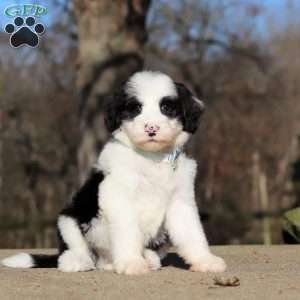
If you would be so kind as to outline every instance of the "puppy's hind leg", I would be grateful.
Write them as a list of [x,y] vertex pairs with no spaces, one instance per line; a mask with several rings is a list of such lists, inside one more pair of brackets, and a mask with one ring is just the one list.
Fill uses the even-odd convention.
[[58,268],[63,271],[67,272],[86,271],[94,269],[95,265],[93,259],[89,246],[81,230],[80,225],[85,224],[89,224],[93,218],[97,217],[99,209],[98,202],[98,194],[99,186],[104,177],[103,173],[99,170],[95,169],[91,173],[87,180],[73,197],[72,201],[63,210],[59,216],[58,221],[58,234],[61,241],[62,247],[60,250],[61,254],[58,260]]
[[60,215],[58,219],[58,228],[62,241],[65,245],[67,249],[62,252],[58,259],[58,269],[65,272],[70,272],[87,271],[95,269],[95,265],[87,243],[75,219],[69,216]]

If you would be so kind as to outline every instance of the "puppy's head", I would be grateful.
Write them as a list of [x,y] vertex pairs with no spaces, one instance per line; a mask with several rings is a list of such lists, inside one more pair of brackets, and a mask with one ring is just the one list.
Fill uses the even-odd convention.
[[190,135],[194,133],[197,129],[199,119],[204,109],[204,104],[199,100],[182,84],[174,82],[171,78],[164,74],[157,72],[142,71],[134,74],[117,90],[113,96],[108,99],[105,108],[105,123],[108,130],[119,140],[129,142],[141,150],[154,152],[170,150],[175,147],[182,146],[186,143]]

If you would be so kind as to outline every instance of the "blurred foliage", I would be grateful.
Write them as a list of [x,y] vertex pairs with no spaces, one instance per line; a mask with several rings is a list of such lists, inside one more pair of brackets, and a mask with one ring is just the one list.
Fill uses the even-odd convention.
[[298,136],[297,139],[297,155],[295,161],[292,162],[291,167],[291,180],[293,185],[293,189],[295,194],[296,200],[295,206],[300,206],[300,145],[299,140],[300,142],[300,136]]
[[292,244],[300,244],[300,207],[292,210],[290,210],[284,214],[283,221],[283,235],[285,239],[286,242]]
[[[261,163],[261,168],[268,178],[268,189],[270,201],[270,215],[279,215],[281,211],[294,205],[294,195],[286,196],[289,179],[289,163],[293,155],[292,145],[295,135],[299,130],[299,109],[297,105],[298,89],[297,78],[298,66],[290,61],[296,61],[296,45],[291,45],[288,36],[293,34],[293,44],[300,39],[290,23],[279,32],[273,32],[271,27],[265,29],[268,37],[262,37],[255,26],[263,16],[264,9],[262,5],[249,2],[245,3],[234,1],[181,1],[176,4],[168,2],[155,6],[150,25],[150,41],[148,45],[147,66],[169,72],[179,81],[183,81],[197,93],[202,94],[208,108],[202,122],[202,128],[194,138],[189,149],[191,154],[199,160],[199,174],[196,186],[197,190],[200,210],[208,213],[211,217],[205,225],[209,236],[213,236],[214,243],[240,242],[261,242],[261,225],[256,226],[252,216],[261,215],[261,204],[253,185],[253,158],[258,153]],[[280,231],[276,230],[279,220],[274,219],[274,242],[280,242]],[[239,220],[239,226],[231,221],[235,219]],[[290,70],[292,63],[294,72]]]

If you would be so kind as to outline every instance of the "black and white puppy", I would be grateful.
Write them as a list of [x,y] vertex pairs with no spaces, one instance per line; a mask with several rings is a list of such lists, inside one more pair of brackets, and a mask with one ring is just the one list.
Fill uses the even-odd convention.
[[26,254],[22,253],[5,259],[1,262],[8,267],[57,267],[64,272],[87,271],[97,268],[125,274],[143,274],[160,268],[162,259],[170,242],[175,246],[179,255],[189,264],[192,271],[224,271],[226,267],[224,260],[211,254],[197,211],[194,192],[194,181],[196,173],[196,162],[184,154],[183,147],[191,135],[196,131],[199,118],[203,110],[203,103],[192,95],[184,85],[176,83],[166,75],[158,72],[143,71],[134,74],[114,95],[106,105],[105,114],[106,125],[113,138],[106,144],[90,177],[60,214],[57,222],[59,242],[59,254],[51,256]]

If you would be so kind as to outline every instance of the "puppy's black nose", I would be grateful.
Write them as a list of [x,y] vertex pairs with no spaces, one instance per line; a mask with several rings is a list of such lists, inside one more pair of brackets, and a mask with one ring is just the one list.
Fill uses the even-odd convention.
[[157,125],[149,124],[145,124],[144,129],[146,133],[148,133],[149,136],[152,137],[156,135],[157,131],[159,131],[160,127]]

